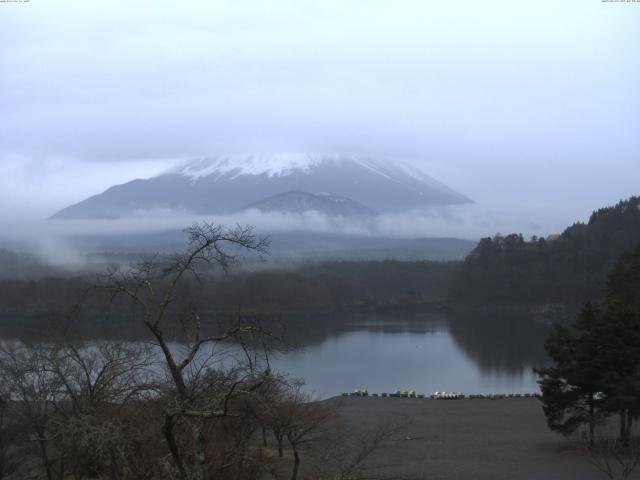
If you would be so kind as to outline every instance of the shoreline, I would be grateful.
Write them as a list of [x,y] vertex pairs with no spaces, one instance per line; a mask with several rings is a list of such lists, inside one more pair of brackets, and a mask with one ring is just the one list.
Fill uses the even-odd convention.
[[540,392],[518,393],[487,393],[489,394],[478,393],[466,394],[461,392],[437,391],[432,394],[427,394],[417,393],[412,390],[397,390],[391,393],[370,393],[365,389],[357,389],[353,392],[344,392],[339,395],[341,397],[357,397],[364,398],[368,397],[375,398],[410,398],[428,400],[474,400],[479,399],[496,400],[522,398],[540,398]]

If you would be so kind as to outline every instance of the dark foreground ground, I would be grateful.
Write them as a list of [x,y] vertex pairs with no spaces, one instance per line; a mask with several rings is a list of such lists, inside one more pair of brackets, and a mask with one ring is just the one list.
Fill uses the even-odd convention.
[[[341,409],[343,421],[349,429],[366,429],[385,423],[406,422],[399,435],[396,447],[376,453],[376,463],[389,465],[385,472],[421,479],[454,479],[595,480],[608,478],[590,465],[586,454],[581,451],[576,440],[567,439],[547,429],[540,400],[524,398],[493,400],[436,400],[397,398],[365,398],[349,397],[342,399]],[[640,478],[640,469],[629,478]]]

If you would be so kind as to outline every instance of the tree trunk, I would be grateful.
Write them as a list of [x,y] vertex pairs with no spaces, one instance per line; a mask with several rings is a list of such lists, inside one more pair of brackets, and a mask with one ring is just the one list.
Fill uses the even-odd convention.
[[41,454],[43,461],[45,465],[46,473],[47,480],[53,480],[52,463],[48,457],[47,450],[44,438],[44,433],[38,432],[39,440],[39,445],[41,450]]
[[277,436],[278,446],[278,456],[282,458],[283,456],[283,436]]
[[595,395],[591,394],[589,404],[589,445],[594,448],[595,442],[595,415],[594,400],[594,396]]
[[294,464],[294,465],[292,473],[291,480],[297,480],[297,477],[300,463],[300,459],[298,451],[296,446],[294,445],[293,444]]
[[195,480],[204,480],[206,469],[206,444],[201,423],[196,419],[192,424],[192,430],[194,438],[195,456],[195,471],[192,477]]
[[267,430],[266,426],[263,426],[262,429],[262,437],[263,447],[267,447]]
[[65,476],[65,472],[64,457],[62,454],[59,460],[59,467],[58,476],[59,480],[64,480]]
[[175,438],[173,429],[174,425],[173,418],[171,415],[165,415],[165,423],[162,429],[164,435],[168,445],[169,449],[174,460],[177,466],[181,476],[184,480],[188,480],[188,475],[185,467]]
[[624,445],[628,444],[627,443],[626,428],[627,423],[626,422],[626,409],[622,409],[620,412],[620,442]]
[[630,410],[627,410],[627,418],[626,433],[626,437],[627,441],[630,441],[632,437],[632,432],[633,418]]

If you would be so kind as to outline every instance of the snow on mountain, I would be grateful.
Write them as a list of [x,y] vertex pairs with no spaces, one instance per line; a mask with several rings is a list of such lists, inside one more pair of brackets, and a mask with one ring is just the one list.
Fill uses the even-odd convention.
[[136,180],[112,187],[106,191],[58,212],[53,218],[119,218],[146,211],[185,211],[197,214],[226,214],[236,212],[248,205],[285,192],[301,191],[314,195],[327,195],[346,198],[381,213],[406,210],[424,206],[457,204],[471,202],[467,198],[415,168],[398,162],[351,155],[295,153],[223,155],[186,161],[155,177],[143,180]]
[[308,172],[316,165],[323,161],[323,157],[302,153],[288,153],[272,154],[259,153],[261,154],[229,155],[185,161],[177,167],[169,170],[168,173],[175,173],[187,176],[194,180],[213,175],[224,175],[231,174],[233,179],[241,175],[267,175],[268,177],[289,175],[295,172]]
[[393,180],[394,172],[402,172],[418,180],[439,188],[444,186],[416,168],[404,163],[354,156],[335,154],[315,154],[296,152],[284,152],[282,153],[257,153],[224,155],[185,161],[176,167],[169,169],[164,173],[185,175],[195,181],[203,177],[216,176],[229,176],[233,179],[243,175],[265,175],[269,177],[290,175],[296,173],[309,173],[322,164],[331,164],[336,165],[354,163],[359,165],[382,177]]

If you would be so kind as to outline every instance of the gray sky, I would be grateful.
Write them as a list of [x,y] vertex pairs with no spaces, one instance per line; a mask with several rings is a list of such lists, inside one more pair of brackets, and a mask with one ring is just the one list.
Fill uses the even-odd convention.
[[111,0],[102,2],[32,0],[27,3],[0,3],[0,219],[38,218],[118,182],[159,172],[177,158],[240,151],[340,151],[370,154],[409,161],[488,208],[545,212],[564,224],[583,219],[592,209],[640,192],[640,3],[605,3],[600,0],[539,0],[532,2],[507,0],[405,1],[206,1]]

